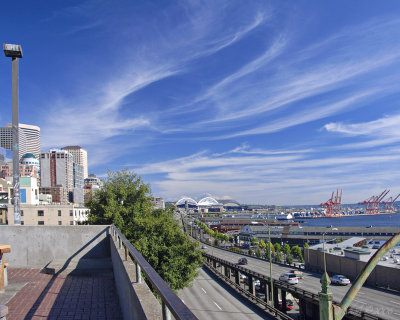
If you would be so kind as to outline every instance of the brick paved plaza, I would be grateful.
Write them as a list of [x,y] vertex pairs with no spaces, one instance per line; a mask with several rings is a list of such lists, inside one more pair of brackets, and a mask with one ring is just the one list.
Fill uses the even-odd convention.
[[21,285],[21,289],[6,304],[10,310],[6,320],[33,320],[54,319],[67,320],[100,319],[115,320],[122,319],[121,311],[114,281],[112,277],[88,276],[56,275],[41,274],[39,269],[16,269],[8,268],[8,275],[9,287]]

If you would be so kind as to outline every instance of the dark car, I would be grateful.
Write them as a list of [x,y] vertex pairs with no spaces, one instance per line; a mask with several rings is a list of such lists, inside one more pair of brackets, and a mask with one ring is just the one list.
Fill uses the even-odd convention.
[[238,264],[243,265],[248,264],[248,262],[246,258],[241,258],[238,260]]
[[264,293],[257,291],[256,292],[256,297],[260,298],[261,299],[265,300],[265,293]]

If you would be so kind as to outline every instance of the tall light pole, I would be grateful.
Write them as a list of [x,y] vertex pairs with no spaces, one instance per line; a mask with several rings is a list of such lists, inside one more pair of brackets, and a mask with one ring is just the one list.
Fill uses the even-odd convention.
[[22,49],[20,45],[12,44],[3,44],[3,50],[6,57],[12,57],[12,132],[13,154],[13,189],[14,193],[13,197],[14,205],[14,225],[21,225],[20,212],[20,194],[19,171],[19,134],[18,130],[19,124],[18,97],[18,58],[22,58]]
[[270,233],[270,227],[269,223],[267,226],[265,223],[259,222],[251,222],[255,224],[259,223],[268,228],[268,236],[269,258],[269,265],[270,281],[271,299],[272,306],[274,303],[274,298],[273,287],[272,268],[272,256],[271,258],[272,245]]
[[272,257],[271,259],[272,244],[270,234],[270,226],[268,223],[268,229],[269,245],[268,243],[269,249],[269,257],[270,275],[270,280],[271,294],[271,298],[272,306],[274,303],[274,298],[273,287],[272,270]]

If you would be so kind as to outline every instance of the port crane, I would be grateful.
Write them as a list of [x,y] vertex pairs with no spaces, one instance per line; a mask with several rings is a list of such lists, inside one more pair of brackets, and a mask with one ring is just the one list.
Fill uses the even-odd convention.
[[342,188],[340,191],[340,196],[339,193],[339,189],[337,189],[336,196],[334,191],[333,191],[330,199],[324,203],[321,203],[320,206],[326,208],[325,212],[325,216],[336,216],[341,214],[341,210],[342,192]]
[[379,214],[380,212],[380,205],[384,197],[389,193],[390,189],[386,189],[378,196],[373,196],[364,201],[359,203],[360,204],[365,204],[366,206],[366,213],[369,214]]
[[400,196],[400,192],[394,199],[391,197],[384,201],[381,202],[384,204],[384,209],[386,213],[395,213],[394,203]]

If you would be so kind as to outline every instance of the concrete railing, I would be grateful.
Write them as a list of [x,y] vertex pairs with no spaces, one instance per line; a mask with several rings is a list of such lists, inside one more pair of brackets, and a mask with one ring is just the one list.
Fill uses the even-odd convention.
[[131,260],[135,265],[137,283],[143,283],[142,273],[160,297],[162,304],[162,309],[163,319],[167,320],[171,319],[171,312],[176,319],[187,320],[195,320],[197,318],[168,285],[158,274],[143,257],[124,236],[113,224],[111,227],[111,234],[119,250],[123,250],[124,254],[123,254],[125,261]]

